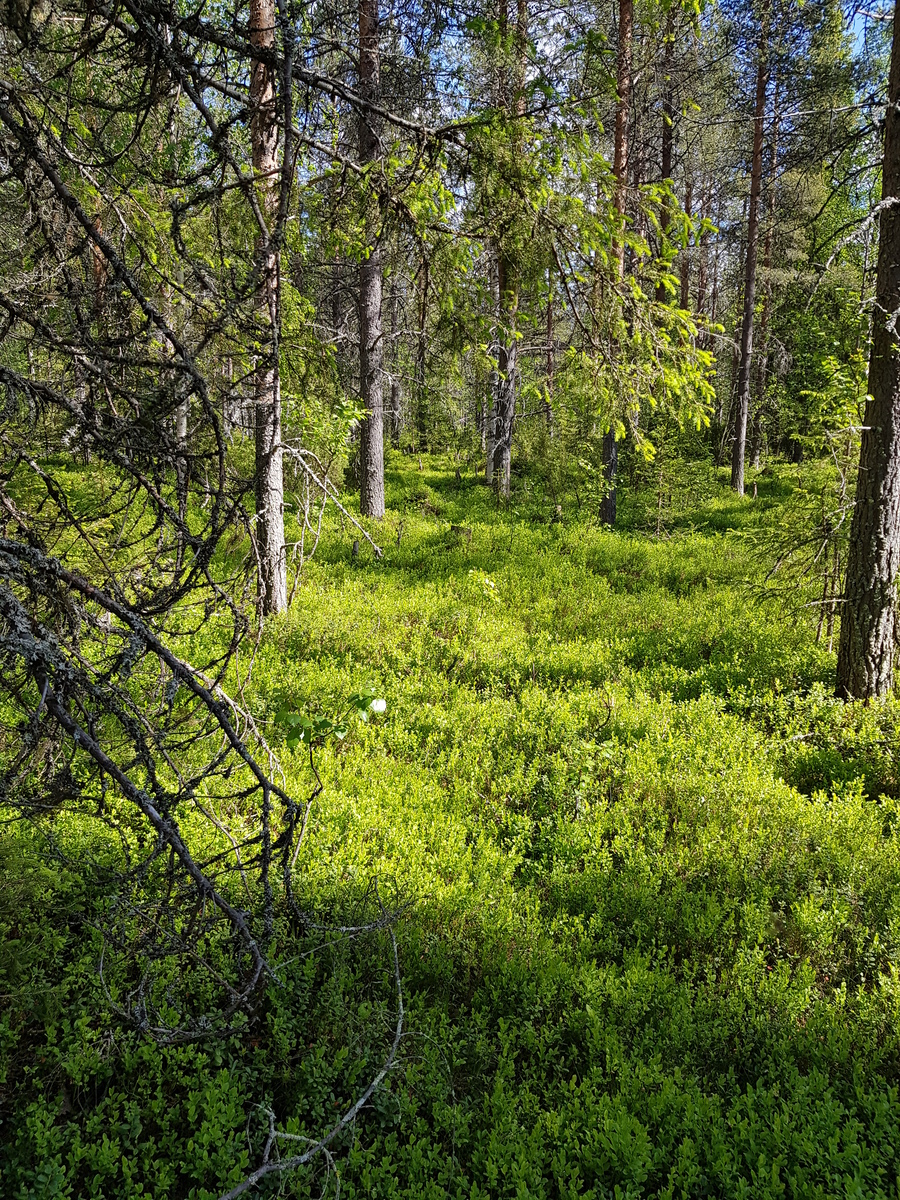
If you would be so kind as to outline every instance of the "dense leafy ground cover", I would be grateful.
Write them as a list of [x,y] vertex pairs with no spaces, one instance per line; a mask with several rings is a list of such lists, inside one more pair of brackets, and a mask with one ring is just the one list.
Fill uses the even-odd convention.
[[[277,739],[279,710],[334,713],[346,695],[372,684],[388,711],[317,752],[324,787],[302,855],[304,902],[334,920],[361,910],[373,877],[390,901],[410,902],[397,926],[407,1021],[400,1065],[335,1153],[343,1197],[897,1197],[900,1193],[900,798],[898,709],[843,706],[829,696],[833,659],[815,640],[815,621],[801,607],[760,601],[759,537],[785,522],[793,484],[788,469],[759,477],[759,499],[738,504],[712,475],[668,538],[637,531],[654,501],[625,497],[623,531],[608,532],[524,489],[513,509],[498,511],[487,492],[435,459],[424,462],[394,458],[381,563],[332,525],[305,575],[290,618],[268,630],[252,673],[252,704]],[[254,1165],[266,1132],[259,1105],[271,1104],[283,1129],[317,1138],[383,1061],[396,1011],[389,947],[383,936],[310,942],[282,928],[277,949],[282,985],[269,987],[245,1036],[164,1050],[115,1023],[96,975],[98,944],[90,920],[108,898],[71,865],[89,832],[62,814],[39,825],[9,824],[0,837],[0,1192],[9,1197],[217,1197]],[[266,1185],[262,1194],[316,1196],[336,1183],[321,1169]],[[286,778],[299,793],[311,785],[306,754],[282,746]]]

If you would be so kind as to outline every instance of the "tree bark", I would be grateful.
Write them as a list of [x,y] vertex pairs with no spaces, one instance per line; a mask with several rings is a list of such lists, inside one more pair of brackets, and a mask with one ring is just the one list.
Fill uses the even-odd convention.
[[[704,229],[700,236],[697,248],[697,278],[696,311],[699,316],[704,316],[707,298],[709,267],[709,244],[710,234],[708,229]],[[712,177],[710,176],[703,188],[701,195],[700,213],[701,221],[709,220],[711,215],[712,191]],[[698,340],[698,344],[703,344],[702,335]]]
[[[614,207],[623,225],[626,209],[629,147],[628,133],[631,85],[633,29],[633,0],[619,0],[617,70],[617,100],[615,117],[613,174],[614,178]],[[618,237],[614,249],[614,255],[618,280],[624,279],[624,237]]]
[[[887,694],[893,686],[897,576],[900,565],[900,363],[895,326],[900,300],[900,203],[881,210],[880,218],[876,292],[868,382],[868,390],[842,609],[837,668],[837,693],[843,697],[869,700]],[[900,199],[900,0],[895,5],[883,154],[882,199]]]
[[493,334],[491,352],[495,365],[491,370],[488,401],[486,407],[484,447],[485,451],[485,481],[488,487],[493,487],[494,469],[494,452],[496,441],[497,406],[500,383],[499,367],[500,351],[500,316],[501,312],[499,286],[499,250],[493,246],[489,264],[492,311],[492,326]]
[[[377,205],[372,201],[368,215],[367,239],[371,249],[359,267],[360,370],[362,399],[366,414],[361,426],[360,455],[360,507],[363,514],[380,520],[385,514],[383,399],[382,251],[377,239],[379,235]],[[380,93],[379,19],[377,0],[360,0],[359,15],[360,93],[365,98],[376,103]],[[362,165],[377,162],[380,156],[380,133],[374,114],[362,108],[359,118],[359,152]]]
[[335,365],[338,383],[342,391],[351,392],[355,391],[357,358],[350,350],[353,340],[350,332],[352,309],[348,297],[353,285],[347,265],[337,254],[331,265],[330,277],[330,297],[332,336],[335,358]]
[[513,427],[515,417],[517,360],[518,345],[516,333],[518,309],[518,292],[515,270],[505,254],[501,254],[498,265],[501,329],[498,359],[498,381],[495,416],[492,477],[494,485],[503,498],[509,498],[511,486],[511,454]]
[[[257,354],[254,377],[256,543],[259,560],[259,583],[258,604],[261,617],[282,612],[287,608],[286,564],[284,521],[283,464],[279,362],[279,333],[280,319],[278,253],[272,235],[279,207],[278,132],[274,67],[261,60],[252,61],[250,95],[252,110],[250,125],[252,163],[257,182],[257,193],[266,227],[256,239],[258,280],[256,307],[262,343]],[[274,0],[250,0],[250,38],[252,46],[268,52],[275,51],[275,7]]]
[[769,75],[767,42],[768,22],[764,21],[759,43],[751,172],[751,185],[748,214],[743,313],[740,348],[740,361],[732,453],[731,486],[740,497],[744,495],[744,472],[750,395],[759,229],[759,204],[762,176],[763,133],[767,88]]
[[720,232],[724,218],[723,191],[719,191],[718,208],[716,219],[717,232],[712,267],[712,284],[709,308],[709,320],[714,323],[717,319],[718,311],[720,272],[720,264],[722,241]]
[[[175,406],[174,417],[175,450],[174,461],[178,510],[180,518],[184,520],[187,509],[190,467],[188,451],[188,436],[190,416],[190,395],[181,398]],[[167,280],[162,287],[163,308],[168,325],[181,336],[179,310],[183,295],[184,276],[181,264],[177,262],[174,268],[175,281],[177,285],[177,296],[173,298],[171,285]],[[166,356],[175,356],[175,345],[166,337],[165,348]],[[184,547],[183,539],[179,536],[178,557],[180,563]]]
[[554,437],[554,422],[553,403],[555,379],[555,339],[553,278],[548,268],[548,298],[547,303],[546,326],[547,345],[546,350],[546,396],[544,404],[547,432],[550,439]]
[[603,472],[606,489],[599,508],[599,517],[602,525],[615,526],[617,510],[617,496],[616,483],[618,463],[618,445],[612,428],[604,434],[602,450]]
[[[649,72],[640,72],[631,79],[630,102],[630,119],[628,169],[631,181],[631,196],[639,197],[641,188],[647,176],[647,147],[645,142],[644,125],[645,112],[650,108],[650,98],[648,86]],[[638,203],[633,208],[633,226],[636,237],[647,239],[647,214],[642,204]],[[629,272],[639,279],[642,271],[643,260],[630,251],[627,258]],[[632,62],[636,53],[641,58],[641,34],[640,29],[637,35],[632,34]],[[629,203],[626,197],[626,210]]]
[[189,477],[188,436],[189,426],[190,404],[189,399],[185,398],[179,402],[175,414],[175,437],[177,450],[176,459],[176,488],[178,500],[179,515],[184,518],[187,508]]
[[[687,310],[690,304],[691,254],[689,242],[682,251],[680,267],[680,308]],[[693,218],[693,178],[686,165],[687,177],[685,183],[685,193],[684,212],[689,219]]]
[[[664,77],[663,88],[661,143],[661,179],[671,183],[673,166],[674,135],[675,127],[674,90],[671,75],[671,65],[674,43],[673,8],[670,8],[667,18],[663,67]],[[661,252],[665,251],[671,216],[669,202],[665,201],[661,207],[659,219]],[[658,283],[656,296],[657,302],[664,303],[667,298],[667,291],[663,283]]]
[[768,372],[769,334],[772,299],[772,286],[771,273],[773,253],[776,201],[777,197],[776,178],[779,122],[778,101],[778,86],[776,82],[769,153],[768,176],[767,220],[763,252],[763,298],[760,316],[760,346],[757,358],[756,387],[756,399],[752,416],[752,430],[750,452],[752,466],[756,469],[760,467],[763,439],[763,414]]
[[402,388],[400,376],[400,339],[399,292],[396,274],[391,277],[389,296],[391,340],[390,412],[391,422],[391,444],[394,449],[399,449],[401,428]]
[[426,249],[423,244],[418,303],[418,311],[414,381],[415,387],[415,415],[417,450],[428,450],[428,412],[426,378],[427,356],[427,332],[428,298],[430,282],[430,266]]
[[[618,26],[617,81],[617,102],[615,119],[613,172],[614,176],[614,207],[624,227],[627,192],[629,142],[628,135],[632,65],[633,19],[633,0],[619,0]],[[616,518],[616,481],[618,462],[618,450],[612,425],[604,436],[602,447],[602,461],[606,490],[600,505],[599,516],[603,524],[613,526]],[[624,279],[624,237],[620,236],[613,247],[617,282]]]
[[[519,265],[504,247],[500,247],[498,261],[499,327],[498,380],[494,418],[491,479],[500,496],[508,500],[511,490],[511,451],[517,398],[519,278]],[[514,54],[513,96],[509,96],[510,84],[509,73],[503,68],[500,77],[500,99],[505,111],[519,118],[524,115],[524,89],[527,42],[527,0],[517,0]],[[506,0],[501,5],[501,35],[504,41],[508,26]],[[518,140],[518,129],[514,127],[512,136],[515,144]]]

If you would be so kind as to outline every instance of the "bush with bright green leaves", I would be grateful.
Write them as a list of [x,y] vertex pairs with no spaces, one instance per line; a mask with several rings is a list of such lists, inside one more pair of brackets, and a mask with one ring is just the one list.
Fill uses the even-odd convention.
[[[421,1199],[712,1197],[896,1197],[900,1188],[900,729],[896,705],[848,706],[831,698],[834,664],[808,611],[759,602],[760,563],[751,533],[779,523],[793,474],[761,475],[758,500],[737,501],[714,473],[699,503],[658,538],[627,528],[610,532],[532,483],[501,510],[487,491],[435,458],[412,464],[395,457],[388,472],[388,518],[371,532],[385,549],[380,561],[330,523],[285,619],[267,626],[244,697],[278,753],[291,791],[310,792],[310,751],[323,784],[298,858],[299,901],[325,923],[352,924],[373,911],[373,880],[396,921],[406,1022],[398,1067],[331,1151],[343,1196]],[[99,980],[97,918],[112,898],[83,864],[116,852],[111,841],[60,810],[0,834],[0,1191],[15,1200],[216,1198],[260,1161],[270,1108],[281,1131],[317,1140],[355,1100],[386,1058],[398,1004],[387,932],[350,939],[299,929],[282,911],[271,952],[277,969],[245,1027],[195,1046],[162,1048],[117,1023]],[[325,1163],[263,1184],[259,1196],[336,1194]],[[624,519],[645,528],[649,497],[623,493]]]

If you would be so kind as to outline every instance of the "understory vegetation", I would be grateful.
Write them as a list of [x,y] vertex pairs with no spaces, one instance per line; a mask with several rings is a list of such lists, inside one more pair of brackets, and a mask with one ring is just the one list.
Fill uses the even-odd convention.
[[[317,795],[294,873],[300,903],[323,927],[301,926],[279,900],[267,957],[276,974],[224,1033],[185,1045],[159,1045],[115,1016],[127,981],[105,949],[125,857],[147,834],[49,795],[0,829],[0,1192],[11,1200],[215,1199],[244,1180],[260,1158],[273,1114],[286,1156],[319,1139],[359,1096],[389,1054],[402,996],[405,1018],[397,1063],[357,1118],[314,1166],[264,1180],[255,1194],[347,1198],[854,1197],[900,1196],[900,715],[894,700],[866,707],[833,698],[834,658],[818,620],[822,578],[785,564],[785,532],[830,480],[821,463],[774,463],[748,478],[757,498],[736,499],[724,471],[701,462],[668,479],[662,461],[620,484],[618,529],[600,528],[593,500],[522,466],[507,506],[449,456],[392,453],[386,465],[387,517],[371,533],[384,549],[380,559],[332,509],[286,616],[267,621],[241,698],[277,755],[291,795]],[[159,969],[189,994],[210,984],[192,961],[174,956]],[[67,474],[72,511],[92,477],[73,465]],[[165,920],[165,861],[147,868]],[[146,908],[119,917],[139,941]],[[369,921],[375,928],[351,938],[339,930]],[[398,915],[389,930],[374,918],[385,908]],[[240,539],[219,553],[245,554]]]

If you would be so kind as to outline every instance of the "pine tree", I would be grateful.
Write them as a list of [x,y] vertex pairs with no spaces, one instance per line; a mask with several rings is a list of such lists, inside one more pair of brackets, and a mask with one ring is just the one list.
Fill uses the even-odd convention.
[[900,568],[900,357],[895,326],[900,305],[900,51],[900,0],[895,5],[885,124],[877,276],[868,390],[841,618],[837,671],[837,691],[843,697],[869,700],[885,695],[893,688],[898,572]]

